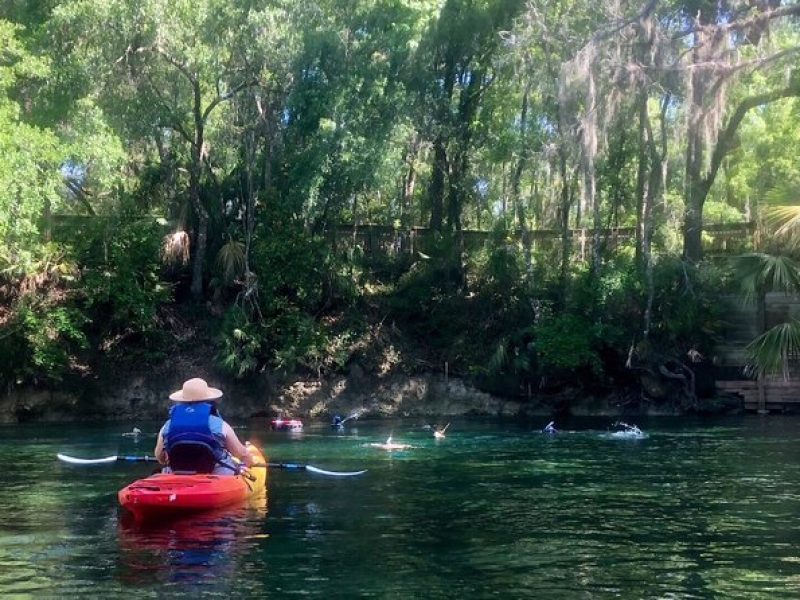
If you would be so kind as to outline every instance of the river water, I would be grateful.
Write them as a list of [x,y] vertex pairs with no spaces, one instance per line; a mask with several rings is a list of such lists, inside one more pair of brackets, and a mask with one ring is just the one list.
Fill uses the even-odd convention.
[[[117,506],[116,491],[152,470],[152,465],[134,462],[82,468],[58,463],[56,451],[83,457],[151,453],[159,423],[84,425],[25,425],[0,427],[0,598],[44,598],[68,595],[97,598],[278,598],[800,598],[800,418],[752,416],[728,420],[652,420],[639,423],[649,436],[645,440],[615,439],[608,434],[609,421],[571,420],[556,437],[537,433],[542,424],[455,420],[440,441],[417,421],[358,422],[340,434],[321,424],[297,434],[269,432],[263,420],[236,426],[240,436],[264,447],[272,460],[302,462],[333,470],[370,469],[359,478],[335,479],[304,472],[270,470],[268,500],[150,528],[135,528]],[[412,448],[390,453],[370,445],[390,436]],[[121,434],[136,425],[146,433],[137,441]]]

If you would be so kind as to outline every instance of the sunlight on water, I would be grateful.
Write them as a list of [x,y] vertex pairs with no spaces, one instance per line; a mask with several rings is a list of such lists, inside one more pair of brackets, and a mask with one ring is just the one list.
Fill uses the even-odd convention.
[[[800,598],[800,419],[747,417],[731,421],[654,420],[641,423],[646,438],[622,439],[609,435],[606,422],[584,420],[561,424],[558,435],[542,435],[540,427],[455,419],[441,440],[415,421],[351,422],[342,432],[311,423],[303,433],[270,432],[265,420],[239,425],[238,433],[265,448],[273,461],[308,463],[329,470],[370,469],[362,478],[337,479],[309,473],[270,470],[269,497],[244,506],[145,528],[136,526],[117,508],[116,491],[152,471],[152,465],[133,463],[86,467],[57,463],[56,451],[83,457],[151,453],[158,423],[127,423],[101,426],[29,425],[0,427],[0,454],[6,467],[0,476],[0,596],[26,598],[69,594],[101,598],[230,597],[455,598],[512,597],[595,598]],[[141,436],[122,436],[135,425],[144,430]],[[380,447],[390,436],[399,449]]]

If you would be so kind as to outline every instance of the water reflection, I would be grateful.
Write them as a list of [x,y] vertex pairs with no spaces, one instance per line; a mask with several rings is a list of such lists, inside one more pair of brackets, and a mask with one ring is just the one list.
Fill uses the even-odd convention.
[[150,586],[156,582],[167,584],[180,582],[182,586],[196,584],[205,587],[212,585],[218,592],[236,580],[236,574],[241,572],[241,560],[257,540],[261,546],[268,535],[261,530],[267,516],[267,496],[265,494],[250,500],[246,505],[192,515],[161,523],[137,524],[130,513],[121,509],[118,524],[119,556],[119,580],[128,586]]

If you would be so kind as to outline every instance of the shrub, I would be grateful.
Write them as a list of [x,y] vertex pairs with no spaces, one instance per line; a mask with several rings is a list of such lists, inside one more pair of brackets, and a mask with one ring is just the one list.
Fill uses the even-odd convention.
[[77,257],[82,269],[81,288],[83,292],[84,306],[93,321],[95,330],[103,336],[112,336],[124,332],[149,333],[158,330],[157,308],[171,299],[171,289],[161,278],[160,251],[163,231],[153,218],[133,216],[110,220],[99,219],[85,236],[75,240]]

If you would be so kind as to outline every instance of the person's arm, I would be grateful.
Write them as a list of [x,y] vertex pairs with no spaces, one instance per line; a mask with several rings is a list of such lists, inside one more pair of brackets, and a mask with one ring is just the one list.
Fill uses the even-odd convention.
[[154,452],[154,454],[158,462],[162,465],[166,465],[168,461],[166,450],[164,446],[164,426],[162,426],[157,437],[157,443]]
[[245,465],[249,466],[251,461],[251,457],[245,445],[241,443],[238,437],[230,425],[226,421],[223,424],[223,433],[225,440],[226,449],[234,456],[242,461]]

